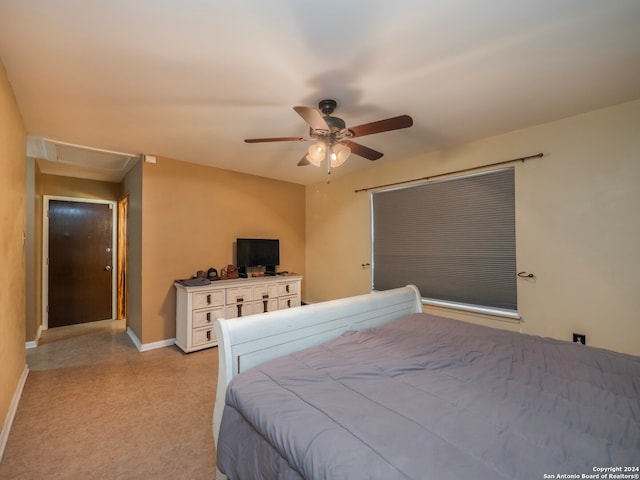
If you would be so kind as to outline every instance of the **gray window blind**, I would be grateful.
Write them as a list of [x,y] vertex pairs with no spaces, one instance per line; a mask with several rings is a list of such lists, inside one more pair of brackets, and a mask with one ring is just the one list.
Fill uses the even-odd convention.
[[515,241],[515,196],[513,167],[495,171],[391,190],[372,193],[373,289],[381,290],[412,284],[419,288],[423,297],[445,301],[511,310],[517,310]]

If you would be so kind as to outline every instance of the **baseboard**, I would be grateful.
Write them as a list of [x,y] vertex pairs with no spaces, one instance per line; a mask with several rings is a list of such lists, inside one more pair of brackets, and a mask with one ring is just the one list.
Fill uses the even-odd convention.
[[27,349],[36,348],[38,345],[41,336],[42,330],[42,328],[41,324],[38,328],[35,339],[31,341],[26,342],[26,347]]
[[127,330],[127,334],[130,338],[138,350],[138,351],[143,352],[155,349],[175,345],[175,338],[160,341],[146,344],[142,344],[133,331],[128,327]]
[[8,441],[10,430],[17,411],[20,400],[29,371],[26,363],[24,369],[17,385],[4,422],[0,436],[0,461],[2,460],[6,445]]

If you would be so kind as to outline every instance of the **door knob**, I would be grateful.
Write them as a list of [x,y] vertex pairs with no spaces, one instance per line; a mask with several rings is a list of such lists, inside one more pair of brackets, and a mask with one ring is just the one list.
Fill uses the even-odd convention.
[[108,266],[105,266],[105,271],[110,271],[112,267],[110,265],[106,265]]

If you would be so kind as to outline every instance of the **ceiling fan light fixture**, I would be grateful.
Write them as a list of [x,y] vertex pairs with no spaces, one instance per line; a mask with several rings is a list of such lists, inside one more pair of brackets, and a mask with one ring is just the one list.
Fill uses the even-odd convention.
[[331,167],[338,167],[342,165],[347,159],[351,153],[351,149],[348,146],[338,143],[333,146],[333,147],[329,157],[331,162]]
[[326,154],[326,148],[324,144],[320,142],[318,142],[311,145],[308,150],[307,160],[314,166],[319,167],[321,163],[324,159]]

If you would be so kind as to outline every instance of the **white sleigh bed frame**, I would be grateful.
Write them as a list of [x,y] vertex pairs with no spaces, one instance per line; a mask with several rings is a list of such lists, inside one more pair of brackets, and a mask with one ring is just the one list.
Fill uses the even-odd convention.
[[[414,286],[406,287],[232,320],[218,320],[215,325],[219,343],[219,377],[213,424],[219,463],[218,480],[225,480],[222,469],[233,479],[282,478],[421,478],[458,480],[471,477],[486,480],[543,477],[545,473],[591,474],[595,466],[628,468],[627,472],[637,473],[640,462],[640,399],[640,357],[468,323],[422,313],[420,293]],[[233,391],[226,406],[226,390]]]
[[[416,286],[410,286],[314,304],[245,317],[241,319],[217,319],[214,327],[219,349],[219,368],[217,388],[213,419],[213,430],[216,446],[218,442],[218,436],[227,386],[231,379],[240,372],[269,360],[320,344],[338,337],[348,330],[360,330],[381,325],[408,314],[422,312],[421,296]],[[217,479],[227,478],[222,473],[217,472]]]

